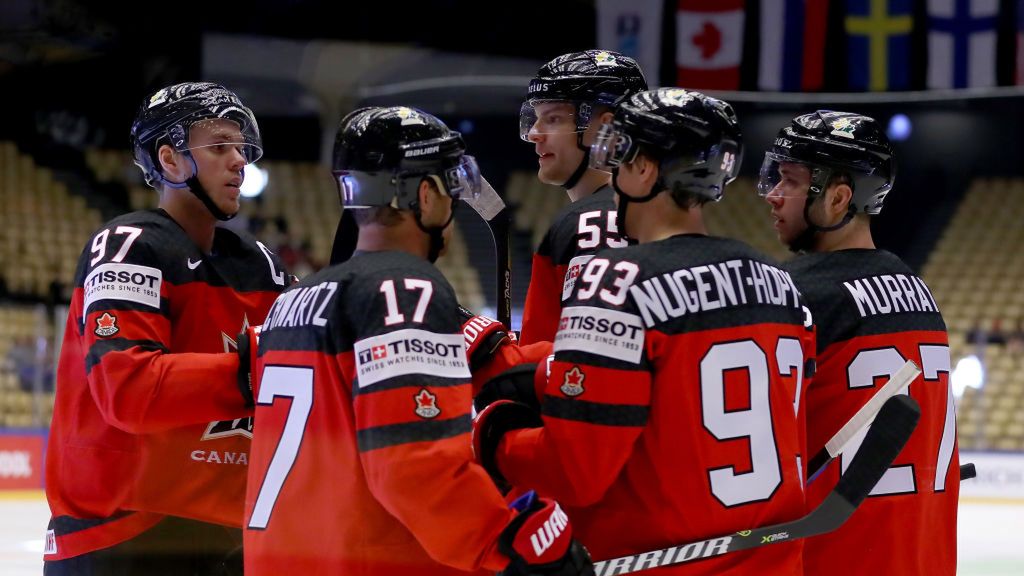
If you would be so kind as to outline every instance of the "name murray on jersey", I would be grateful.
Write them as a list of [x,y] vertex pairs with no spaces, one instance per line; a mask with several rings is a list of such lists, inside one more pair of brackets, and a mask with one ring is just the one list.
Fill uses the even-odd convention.
[[681,269],[650,278],[630,287],[630,291],[646,326],[650,327],[672,318],[729,307],[753,304],[782,306],[801,309],[799,292],[788,272],[761,262],[742,259],[735,259],[722,262]]
[[938,307],[928,288],[918,276],[899,274],[887,274],[874,276],[843,282],[844,288],[849,292],[855,303],[861,317],[885,314],[907,312],[938,312]]
[[326,325],[327,319],[324,315],[327,306],[337,291],[338,283],[333,281],[328,281],[312,286],[295,289],[281,295],[272,305],[263,326],[264,331],[279,327],[292,327],[308,325],[313,325],[322,327]]

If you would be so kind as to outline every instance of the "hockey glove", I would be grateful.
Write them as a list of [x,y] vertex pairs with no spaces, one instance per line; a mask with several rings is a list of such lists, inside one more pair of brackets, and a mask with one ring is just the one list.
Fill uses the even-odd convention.
[[496,320],[482,316],[475,315],[464,307],[459,306],[459,314],[471,373],[484,366],[494,355],[500,347],[513,342],[508,330],[504,325]]
[[252,363],[257,355],[261,325],[249,327],[237,336],[237,350],[239,357],[239,368],[237,374],[237,386],[245,402],[246,408],[253,408],[255,404],[252,383]]
[[507,491],[509,484],[498,468],[496,461],[496,453],[502,438],[506,432],[517,429],[542,427],[543,423],[540,413],[526,404],[505,400],[497,400],[479,412],[473,422],[473,432],[472,437],[474,453],[477,460],[492,478],[500,490]]
[[525,404],[537,412],[541,410],[536,381],[538,364],[533,363],[528,363],[515,366],[501,373],[484,383],[480,391],[474,398],[474,406],[479,413],[496,400],[509,400]]
[[572,537],[572,529],[568,517],[556,502],[536,496],[531,490],[513,502],[510,507],[520,512],[499,535],[498,550],[510,558],[510,564],[498,575],[503,576],[594,576],[594,569],[587,549]]

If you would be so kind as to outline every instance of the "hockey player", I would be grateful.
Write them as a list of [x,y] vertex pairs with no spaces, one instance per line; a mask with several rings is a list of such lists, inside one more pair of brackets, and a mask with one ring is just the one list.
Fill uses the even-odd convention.
[[255,239],[215,225],[237,214],[244,166],[262,156],[261,141],[255,117],[230,90],[211,83],[182,83],[158,91],[145,100],[130,130],[135,162],[160,195],[159,208],[122,215],[104,225],[86,245],[79,262],[59,365],[57,393],[46,464],[46,488],[51,514],[44,558],[46,575],[209,574],[221,569],[221,560],[240,543],[252,408],[248,379],[247,347],[236,344],[239,332],[262,321],[275,297],[285,288],[287,275],[277,257]]
[[[779,239],[800,255],[787,265],[817,324],[818,371],[807,393],[808,453],[816,453],[831,435],[865,403],[885,380],[911,358],[924,372],[906,391],[921,405],[921,421],[903,452],[854,516],[838,531],[806,541],[805,564],[808,574],[852,574],[953,575],[956,567],[956,517],[959,485],[954,406],[949,383],[950,358],[945,323],[926,284],[894,254],[875,248],[870,229],[871,216],[879,213],[896,176],[893,151],[882,127],[872,118],[848,112],[819,111],[797,117],[781,131],[763,161],[758,189],[770,205]],[[808,506],[816,506],[831,489],[857,450],[854,444],[808,487]]]
[[610,51],[589,50],[562,55],[543,65],[529,84],[527,98],[520,111],[520,137],[534,145],[538,158],[538,177],[541,182],[564,187],[572,203],[559,213],[534,254],[522,325],[521,344],[553,340],[563,300],[569,296],[575,279],[588,259],[604,247],[621,247],[628,244],[616,228],[612,190],[608,173],[589,166],[590,147],[600,127],[611,120],[614,105],[632,93],[647,89],[647,84],[638,64],[631,58]]
[[257,422],[246,502],[245,561],[247,575],[313,574],[380,575],[463,575],[470,571],[502,571],[508,575],[571,575],[593,573],[586,551],[574,541],[566,516],[555,503],[529,494],[509,508],[482,468],[473,463],[470,442],[470,374],[454,291],[432,262],[442,253],[457,199],[480,191],[481,180],[475,160],[466,154],[461,136],[430,115],[408,107],[364,108],[347,115],[338,129],[333,162],[342,205],[355,213],[359,231],[355,253],[345,263],[322,270],[285,292],[274,304],[263,327],[256,368]]
[[[728,104],[699,93],[673,88],[637,93],[618,106],[613,123],[602,128],[590,155],[594,166],[612,169],[620,229],[640,245],[601,251],[588,262],[561,314],[541,416],[524,404],[498,399],[479,414],[473,427],[476,455],[496,480],[550,495],[564,504],[579,537],[597,559],[607,559],[796,518],[804,512],[803,482],[798,462],[802,432],[798,413],[805,364],[814,345],[799,296],[788,275],[741,241],[706,236],[702,207],[721,198],[725,185],[737,176],[743,147],[736,117]],[[663,569],[664,574],[801,574],[801,544],[796,541]]]

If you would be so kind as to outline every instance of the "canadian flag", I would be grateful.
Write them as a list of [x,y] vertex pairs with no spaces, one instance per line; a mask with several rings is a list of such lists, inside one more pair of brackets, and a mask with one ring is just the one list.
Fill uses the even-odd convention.
[[734,90],[739,88],[744,26],[744,0],[679,0],[676,18],[677,43],[676,60],[678,69],[677,84],[683,88]]

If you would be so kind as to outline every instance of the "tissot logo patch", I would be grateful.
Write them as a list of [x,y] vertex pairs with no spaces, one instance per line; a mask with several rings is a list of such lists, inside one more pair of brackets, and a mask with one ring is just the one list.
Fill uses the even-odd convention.
[[427,374],[444,378],[470,378],[463,334],[441,334],[415,329],[405,329],[357,341],[354,347],[354,353],[357,360],[356,368],[359,388],[363,388],[394,377],[413,374]]
[[573,350],[634,363],[640,362],[646,332],[638,315],[595,307],[577,306],[563,308],[554,344],[554,352]]
[[162,270],[152,267],[114,263],[107,263],[96,267],[86,278],[83,284],[84,292],[84,311],[88,312],[90,305],[101,300],[115,300],[136,302],[159,310],[162,279]]
[[593,257],[593,255],[577,256],[570,260],[563,281],[563,286],[561,299],[564,303],[572,294],[577,279],[582,272],[585,266]]

